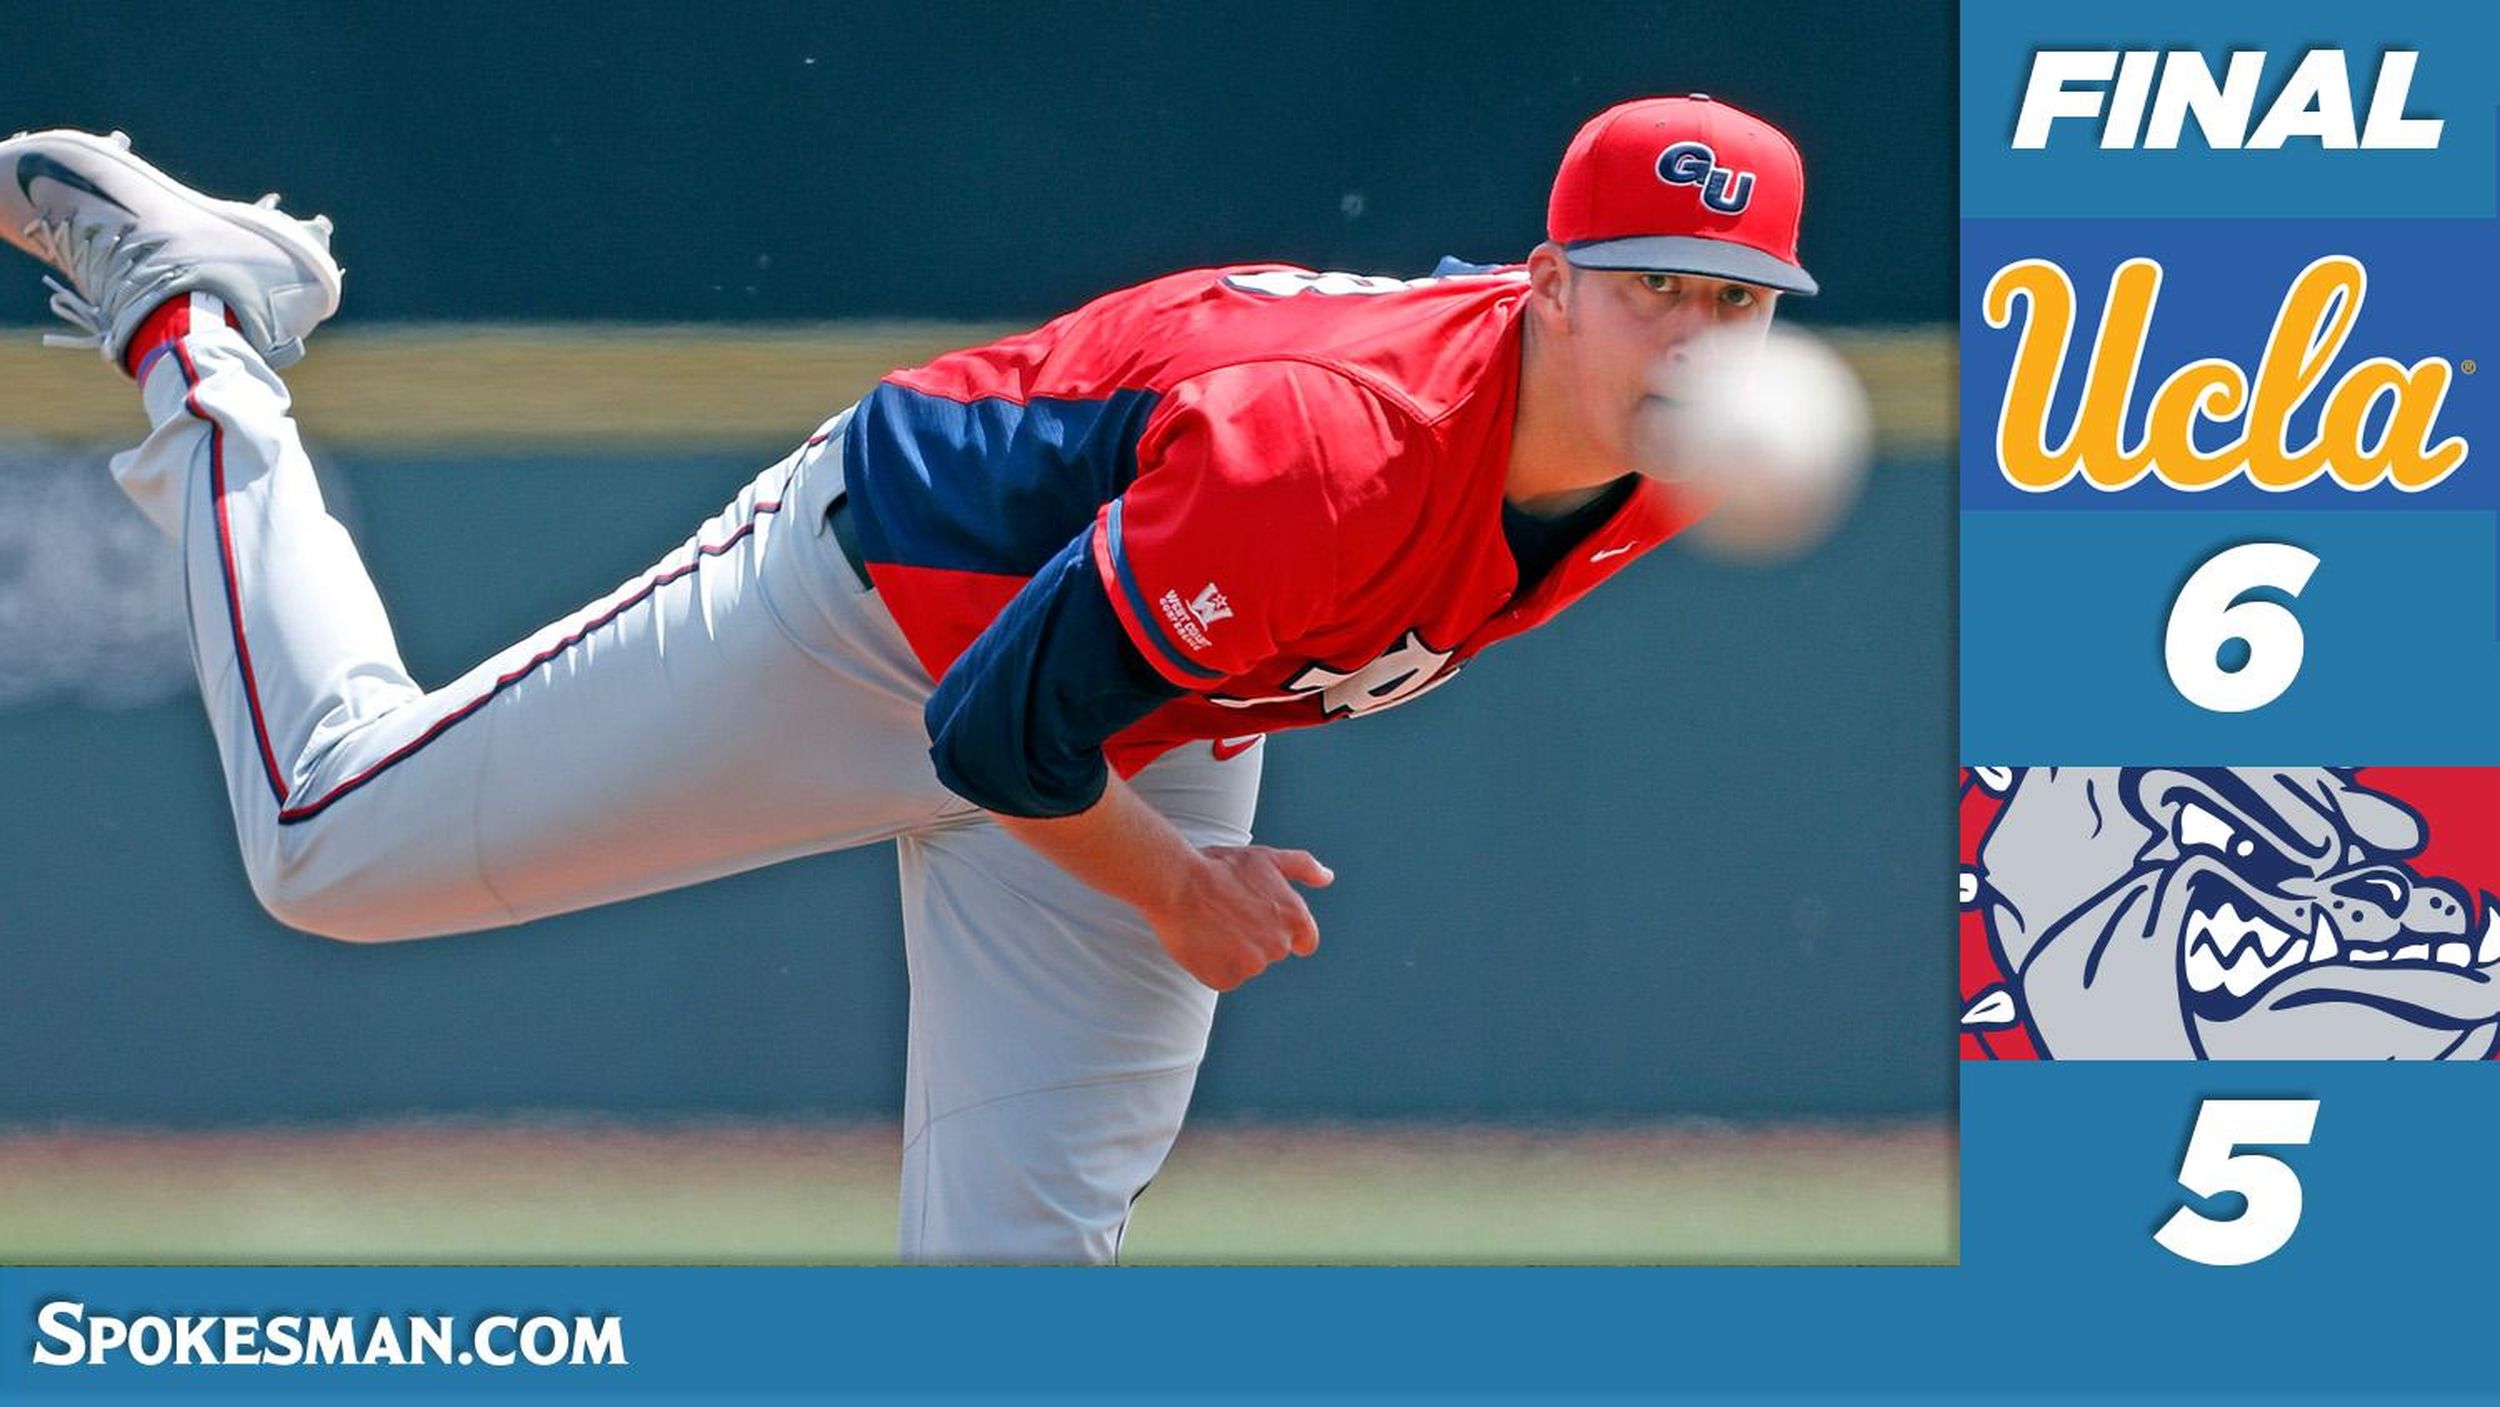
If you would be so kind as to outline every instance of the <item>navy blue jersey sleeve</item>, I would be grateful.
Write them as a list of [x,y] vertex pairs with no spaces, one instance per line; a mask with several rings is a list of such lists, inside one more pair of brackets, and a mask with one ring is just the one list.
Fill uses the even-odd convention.
[[1090,809],[1108,784],[1104,742],[1183,692],[1146,663],[1115,616],[1090,550],[1091,524],[1035,575],[941,678],[924,714],[938,777],[951,791],[990,811],[1020,817],[1052,817]]

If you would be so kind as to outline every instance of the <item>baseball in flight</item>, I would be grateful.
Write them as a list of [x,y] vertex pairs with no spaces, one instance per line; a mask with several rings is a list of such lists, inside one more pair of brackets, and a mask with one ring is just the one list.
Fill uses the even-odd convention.
[[1715,506],[1686,532],[1685,538],[1720,555],[1757,561],[1792,557],[1823,541],[1842,519],[1861,489],[1871,450],[1871,419],[1866,395],[1854,372],[1829,345],[1807,332],[1775,326],[1767,329],[1727,329],[1706,334],[1674,361],[1661,363],[1652,373],[1653,398],[1643,404],[1635,434],[1636,467],[1655,479],[1696,490]]

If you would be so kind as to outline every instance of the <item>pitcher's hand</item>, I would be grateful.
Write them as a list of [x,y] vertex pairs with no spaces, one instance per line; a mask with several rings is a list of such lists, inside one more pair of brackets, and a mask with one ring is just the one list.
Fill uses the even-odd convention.
[[1197,852],[1200,861],[1164,906],[1144,914],[1168,953],[1195,978],[1215,991],[1231,991],[1288,955],[1309,956],[1319,947],[1318,927],[1295,884],[1322,888],[1334,881],[1333,872],[1308,852],[1253,845],[1205,847]]

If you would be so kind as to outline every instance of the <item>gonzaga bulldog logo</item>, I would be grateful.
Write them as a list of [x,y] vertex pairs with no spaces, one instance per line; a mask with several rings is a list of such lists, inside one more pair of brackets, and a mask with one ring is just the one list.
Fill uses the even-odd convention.
[[1964,782],[1965,1052],[1985,1057],[2223,1059],[2483,1059],[2493,1056],[2500,1015],[2500,901],[2410,864],[2431,839],[2424,815],[2398,797],[2362,783],[2355,768],[1976,768]]

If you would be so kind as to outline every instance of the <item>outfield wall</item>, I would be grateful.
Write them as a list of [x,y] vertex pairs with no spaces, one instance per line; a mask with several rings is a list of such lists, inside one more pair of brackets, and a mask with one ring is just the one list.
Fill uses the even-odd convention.
[[[896,317],[1042,319],[1110,287],[1176,268],[1265,259],[1382,273],[1423,273],[1445,253],[1479,261],[1518,257],[1542,235],[1547,182],[1579,122],[1625,97],[1700,89],[1776,118],[1797,136],[1810,177],[1802,257],[1828,290],[1807,315],[1823,323],[1927,323],[1952,317],[1953,13],[1941,0],[1803,0],[1773,7],[1592,0],[1530,11],[1506,0],[1317,0],[1013,6],[853,0],[802,5],[763,0],[535,0],[524,10],[472,0],[408,6],[309,0],[211,7],[154,0],[11,0],[5,32],[25,54],[0,101],[0,132],[57,125],[126,129],[169,170],[222,194],[284,190],[292,208],[335,216],[350,288],[349,323],[455,319],[706,321]],[[44,303],[34,279],[0,278],[0,324],[35,321]]]

